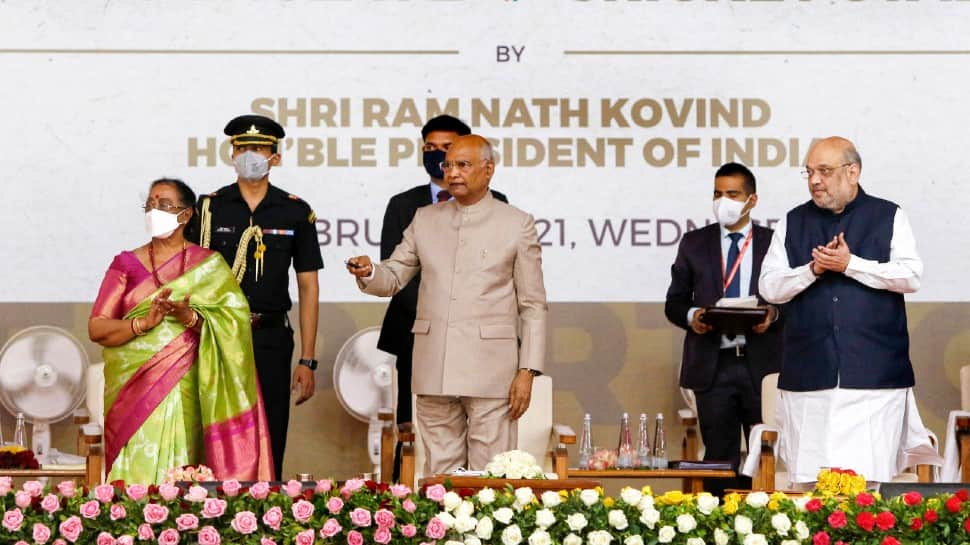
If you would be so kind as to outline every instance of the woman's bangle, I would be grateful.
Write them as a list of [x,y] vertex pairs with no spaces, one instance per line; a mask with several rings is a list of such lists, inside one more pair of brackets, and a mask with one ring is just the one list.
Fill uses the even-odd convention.
[[135,336],[142,336],[146,334],[146,333],[142,328],[138,322],[137,323],[138,318],[133,318],[131,321],[131,330]]
[[195,327],[198,323],[200,319],[200,315],[197,311],[193,311],[193,316],[189,323],[185,323],[183,324],[187,329],[191,329]]

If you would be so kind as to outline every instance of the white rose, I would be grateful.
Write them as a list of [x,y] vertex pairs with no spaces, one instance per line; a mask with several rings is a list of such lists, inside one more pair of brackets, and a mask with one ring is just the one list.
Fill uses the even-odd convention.
[[587,507],[591,506],[595,504],[600,501],[600,496],[598,491],[594,489],[587,489],[581,491],[580,495],[580,499]]
[[771,524],[780,536],[787,536],[792,525],[791,521],[787,515],[783,513],[777,513],[771,517]]
[[493,513],[493,517],[500,522],[504,524],[509,524],[514,516],[514,512],[509,508],[503,507],[498,509]]
[[531,488],[527,487],[523,487],[515,490],[516,503],[522,506],[528,505],[536,498]]
[[698,510],[705,515],[710,515],[719,504],[719,498],[709,494],[703,494],[697,497],[697,502]]
[[807,525],[804,521],[799,520],[795,524],[795,535],[798,540],[803,540],[807,539],[810,535],[810,531]]
[[806,505],[811,499],[811,496],[803,496],[794,499],[793,502],[799,512],[807,512]]
[[566,523],[570,530],[575,531],[581,531],[587,526],[588,522],[587,518],[581,513],[571,513],[566,519]]
[[450,514],[446,512],[440,512],[435,516],[443,522],[446,528],[450,529],[454,526],[455,522],[455,518]]
[[677,516],[676,520],[678,531],[681,533],[688,533],[697,527],[697,523],[695,518],[689,514],[682,514]]
[[653,508],[655,504],[653,496],[648,494],[644,494],[637,506],[640,511],[642,511],[648,508]]
[[466,535],[464,539],[464,545],[482,545],[481,540],[477,537],[473,535]]
[[698,537],[691,537],[686,540],[686,545],[705,545],[705,543],[703,539]]
[[546,508],[536,511],[536,525],[540,527],[541,529],[545,529],[552,525],[556,523],[556,518],[553,512]]
[[652,530],[660,519],[660,512],[652,507],[642,511],[639,521],[646,525]]
[[587,536],[587,541],[588,545],[608,545],[613,540],[613,536],[609,532],[601,530],[590,532]]
[[492,536],[494,526],[491,518],[487,516],[480,518],[475,529],[475,535],[484,540],[489,540]]
[[621,490],[620,496],[623,501],[629,505],[634,506],[638,505],[643,495],[641,491],[637,489],[630,487],[626,487]]
[[451,540],[447,540],[445,544],[446,545],[463,545],[465,544],[461,541]]
[[714,529],[714,540],[716,545],[727,545],[729,542],[729,536],[726,532],[719,528]]
[[563,545],[582,545],[582,538],[573,533],[569,533],[563,540]]
[[474,504],[466,500],[457,507],[454,513],[455,517],[466,516],[471,516],[474,512]]
[[743,541],[743,545],[768,545],[766,538],[763,534],[752,533],[746,536]]
[[780,545],[800,545],[799,541],[793,540],[783,540]]
[[490,504],[494,502],[496,498],[495,491],[490,488],[484,488],[477,493],[477,497],[479,501],[482,505],[486,505]]
[[735,518],[735,530],[738,534],[743,535],[750,534],[753,528],[753,524],[751,519],[745,516],[741,515],[737,515]]
[[632,535],[627,537],[624,541],[624,545],[644,545],[643,538],[639,535]]
[[460,515],[455,518],[454,529],[458,532],[463,534],[471,531],[476,528],[477,524],[477,520],[476,519],[466,515]]
[[745,501],[749,506],[757,508],[761,508],[767,505],[770,499],[769,495],[767,493],[758,491],[760,492],[753,492],[747,495]]
[[513,463],[508,466],[505,470],[505,477],[509,479],[521,479],[525,478],[525,467],[520,464]]
[[658,543],[671,543],[676,535],[676,530],[671,526],[662,526],[658,532]]
[[443,505],[446,511],[450,512],[460,505],[462,501],[461,497],[456,493],[452,491],[448,491],[444,496],[443,501]]
[[608,523],[614,528],[618,530],[625,530],[628,526],[628,521],[625,513],[621,510],[614,509],[608,512]]
[[486,464],[484,470],[486,474],[500,477],[505,475],[505,467],[501,464],[493,461]]
[[543,530],[535,530],[530,536],[528,540],[529,545],[551,545],[551,538],[549,533]]
[[504,545],[517,545],[522,542],[523,537],[520,528],[516,525],[511,525],[504,529],[501,535],[501,540]]
[[548,491],[541,494],[541,500],[544,506],[548,508],[559,506],[561,502],[561,498],[557,492]]

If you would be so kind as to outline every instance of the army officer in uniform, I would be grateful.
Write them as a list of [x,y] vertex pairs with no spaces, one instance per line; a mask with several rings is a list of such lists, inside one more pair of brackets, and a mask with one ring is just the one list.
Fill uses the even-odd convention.
[[[197,216],[201,219],[200,245],[220,252],[230,266],[249,302],[256,366],[265,404],[271,439],[276,477],[282,478],[281,473],[288,425],[290,392],[296,390],[298,406],[314,394],[315,349],[318,315],[318,272],[323,266],[315,225],[315,214],[305,201],[269,183],[269,169],[280,164],[279,144],[285,133],[280,125],[266,116],[244,115],[230,121],[223,131],[231,138],[233,162],[238,180],[201,199]],[[301,345],[298,365],[290,372],[294,347],[293,330],[286,315],[292,304],[289,294],[289,270],[291,262],[297,277]]]

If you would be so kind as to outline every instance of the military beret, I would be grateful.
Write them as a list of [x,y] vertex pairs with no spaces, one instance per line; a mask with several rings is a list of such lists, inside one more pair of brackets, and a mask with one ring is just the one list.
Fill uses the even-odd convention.
[[262,145],[276,145],[280,139],[284,138],[285,134],[283,127],[273,120],[267,117],[258,115],[241,115],[228,122],[224,129],[224,133],[231,137],[230,141],[235,145],[245,145],[249,144]]

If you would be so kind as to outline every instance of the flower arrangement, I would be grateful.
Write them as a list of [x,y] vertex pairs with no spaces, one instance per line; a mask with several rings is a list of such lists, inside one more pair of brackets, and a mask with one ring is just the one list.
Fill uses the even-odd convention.
[[0,468],[7,469],[39,469],[39,464],[33,452],[21,446],[15,445],[0,446]]
[[209,467],[201,464],[197,466],[186,466],[169,469],[166,473],[163,482],[170,484],[178,482],[197,482],[214,481],[215,479],[213,472]]
[[403,485],[386,485],[352,478],[341,485],[324,479],[308,490],[295,480],[278,487],[260,481],[247,487],[235,481],[226,481],[214,492],[197,485],[184,489],[168,483],[157,486],[103,484],[87,490],[68,480],[50,488],[31,480],[15,490],[10,477],[0,477],[0,543],[15,545],[141,545],[285,545],[439,544],[444,545],[646,545],[658,544],[697,545],[856,545],[947,544],[970,543],[970,504],[966,490],[925,498],[914,492],[889,500],[865,491],[845,498],[810,494],[793,498],[781,493],[753,492],[744,497],[733,493],[719,499],[709,494],[691,495],[676,491],[654,496],[649,488],[624,488],[617,498],[605,497],[601,489],[549,491],[536,496],[531,489],[450,490],[441,484],[414,491]]
[[817,476],[816,490],[819,494],[832,496],[845,495],[854,495],[862,492],[866,490],[866,483],[865,478],[854,471],[850,469],[832,468],[825,468],[820,471]]
[[514,479],[546,479],[544,471],[537,463],[536,459],[532,454],[519,450],[512,450],[495,455],[485,468],[485,472],[487,476],[492,477]]

